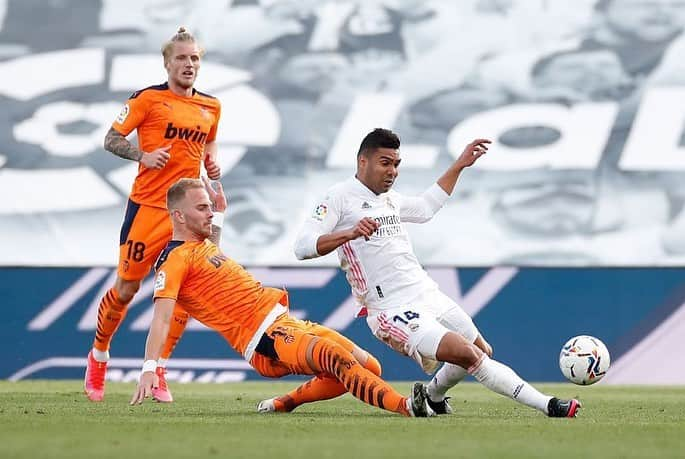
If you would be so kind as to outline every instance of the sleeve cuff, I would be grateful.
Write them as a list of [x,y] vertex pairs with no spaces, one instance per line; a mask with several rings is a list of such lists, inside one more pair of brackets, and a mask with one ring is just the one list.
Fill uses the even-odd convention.
[[320,234],[311,234],[301,235],[296,242],[295,251],[296,257],[301,260],[319,257],[320,255],[317,250],[317,244]]

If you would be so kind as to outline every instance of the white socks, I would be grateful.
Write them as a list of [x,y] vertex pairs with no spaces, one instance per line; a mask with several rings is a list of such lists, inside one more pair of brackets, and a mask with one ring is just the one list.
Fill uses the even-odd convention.
[[110,358],[109,351],[102,351],[95,349],[97,348],[92,348],[92,354],[94,359],[99,362],[107,362]]
[[[541,411],[546,414],[548,402],[552,397],[542,394],[522,379],[509,367],[489,358],[485,354],[482,361],[470,372],[476,380],[491,390],[514,400]],[[430,399],[435,402],[443,401],[447,391],[462,380],[469,372],[463,368],[446,362],[426,387]]]
[[[99,362],[108,362],[110,358],[109,351],[100,351],[92,347],[92,354],[94,359]],[[162,367],[166,367],[168,359],[159,358],[157,361],[157,366]]]
[[484,355],[482,361],[473,368],[469,369],[474,378],[482,384],[491,390],[514,400],[541,411],[547,415],[547,406],[549,401],[552,397],[541,393],[524,381],[509,367],[489,358]]
[[426,388],[430,399],[434,402],[439,402],[443,400],[447,391],[458,383],[468,374],[467,370],[459,366],[449,363],[444,363],[443,365],[435,375],[427,386]]

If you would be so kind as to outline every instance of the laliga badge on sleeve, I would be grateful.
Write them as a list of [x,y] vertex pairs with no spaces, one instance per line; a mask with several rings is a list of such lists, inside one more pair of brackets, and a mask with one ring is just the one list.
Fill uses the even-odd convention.
[[312,216],[315,220],[322,221],[323,221],[327,214],[328,210],[326,204],[322,203],[316,207]]
[[125,104],[116,119],[116,123],[122,124],[124,123],[130,111],[130,108],[128,104]]
[[156,277],[154,285],[154,291],[163,290],[165,287],[166,276],[164,271],[159,271],[159,272]]

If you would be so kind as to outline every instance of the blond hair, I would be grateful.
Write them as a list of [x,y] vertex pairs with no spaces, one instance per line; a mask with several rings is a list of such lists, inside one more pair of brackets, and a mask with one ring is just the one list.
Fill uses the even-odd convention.
[[167,204],[167,209],[170,211],[174,210],[185,197],[188,190],[197,188],[204,189],[204,185],[201,179],[181,178],[168,189],[166,198]]
[[193,34],[187,30],[184,26],[180,26],[178,30],[175,35],[170,38],[167,42],[165,42],[161,49],[164,60],[165,65],[171,56],[172,50],[174,43],[179,42],[188,42],[197,44],[200,51],[200,56],[204,55],[204,49],[200,45]]

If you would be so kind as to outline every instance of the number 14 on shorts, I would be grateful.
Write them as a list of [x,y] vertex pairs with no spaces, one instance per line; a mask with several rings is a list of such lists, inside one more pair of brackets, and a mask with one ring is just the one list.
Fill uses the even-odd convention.
[[406,325],[408,325],[410,320],[412,320],[420,317],[421,316],[417,313],[409,310],[408,311],[404,311],[402,315],[396,315],[392,317],[393,322],[400,322]]

